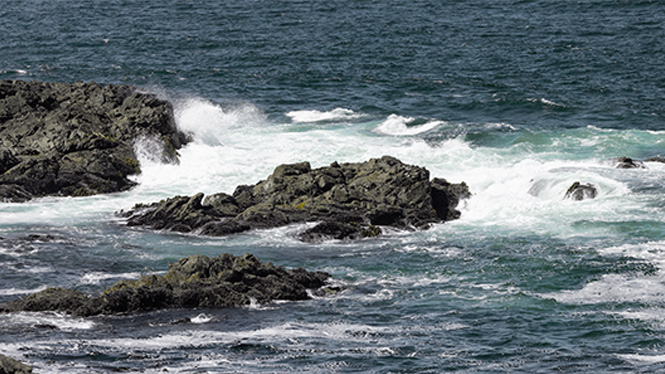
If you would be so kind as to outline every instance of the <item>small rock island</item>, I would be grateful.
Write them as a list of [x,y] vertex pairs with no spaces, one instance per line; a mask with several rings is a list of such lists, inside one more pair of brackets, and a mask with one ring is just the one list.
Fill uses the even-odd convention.
[[430,179],[429,171],[422,167],[405,164],[393,157],[386,156],[359,163],[333,163],[327,167],[312,169],[308,162],[278,166],[268,178],[253,185],[239,185],[231,195],[222,192],[208,196],[201,193],[191,196],[178,196],[149,204],[139,204],[129,211],[120,212],[127,220],[128,226],[142,226],[154,229],[213,236],[222,236],[257,229],[279,227],[295,223],[314,222],[319,223],[299,235],[300,239],[307,242],[317,242],[328,239],[355,239],[377,236],[382,232],[379,226],[389,226],[402,229],[427,229],[430,224],[443,222],[459,218],[461,213],[455,209],[460,200],[470,197],[469,189],[465,183],[454,184],[439,178]]

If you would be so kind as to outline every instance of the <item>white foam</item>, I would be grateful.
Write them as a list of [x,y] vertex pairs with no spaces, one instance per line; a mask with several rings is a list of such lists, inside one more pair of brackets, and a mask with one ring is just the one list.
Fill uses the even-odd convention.
[[63,313],[53,312],[20,312],[18,313],[13,313],[0,315],[0,323],[9,326],[32,326],[37,325],[54,326],[61,330],[69,331],[78,330],[89,330],[97,325],[92,321],[87,319],[69,316]]
[[[613,256],[620,255],[648,261],[656,266],[660,271],[653,275],[627,274],[605,274],[599,280],[593,281],[578,290],[567,290],[543,295],[543,297],[551,298],[564,303],[582,304],[636,302],[660,304],[665,298],[665,250],[665,241],[656,241],[637,244],[628,244],[599,249],[600,253]],[[630,313],[630,316],[640,318],[649,316],[643,313]]]
[[142,274],[136,272],[126,273],[117,273],[119,274],[96,272],[86,273],[86,274],[82,276],[81,281],[82,284],[100,284],[102,281],[110,279],[138,279]]
[[[477,147],[460,136],[433,144],[415,136],[377,136],[376,132],[397,135],[409,135],[442,130],[446,122],[433,119],[412,127],[413,118],[391,115],[382,121],[351,123],[344,126],[318,126],[293,132],[287,124],[271,123],[261,111],[250,104],[222,106],[200,98],[175,100],[177,126],[193,135],[194,140],[180,150],[179,165],[163,164],[152,158],[154,143],[147,141],[138,142],[136,147],[143,174],[133,177],[140,185],[128,192],[80,198],[45,198],[22,204],[0,204],[0,224],[12,225],[33,223],[74,226],[79,223],[112,220],[114,211],[131,208],[135,203],[156,201],[177,195],[192,195],[199,192],[210,194],[220,192],[232,193],[236,186],[256,183],[264,179],[280,164],[308,161],[314,169],[334,162],[358,162],[385,155],[392,155],[409,164],[424,166],[429,169],[431,177],[442,177],[451,182],[467,182],[473,196],[458,207],[462,212],[461,220],[449,223],[460,229],[476,230],[480,227],[500,227],[517,232],[532,231],[568,235],[583,228],[571,228],[570,222],[603,218],[614,221],[622,220],[628,212],[652,215],[646,207],[648,203],[631,193],[630,184],[649,183],[662,183],[665,167],[651,166],[648,170],[628,172],[616,171],[592,158],[570,154],[570,149],[581,146],[579,140],[586,136],[545,135],[519,142],[511,147]],[[563,195],[571,183],[578,180],[584,183],[595,183],[600,190],[596,200],[579,202],[563,201]],[[338,108],[329,112],[299,111],[288,113],[295,120],[339,119],[361,115],[346,109]],[[622,133],[583,129],[594,136],[620,138]],[[262,240],[271,235],[280,235],[280,239],[288,240],[288,232],[263,232],[254,238]],[[648,147],[658,137],[640,131],[638,137]],[[489,124],[495,126],[512,129],[508,124]],[[614,140],[605,138],[601,143],[613,144]],[[562,139],[562,144],[553,144]]]
[[42,286],[32,289],[18,289],[13,287],[11,288],[4,289],[0,289],[0,295],[7,296],[17,295],[28,294],[36,293],[44,290],[48,287],[44,286]]
[[563,104],[557,103],[553,101],[543,98],[538,99],[536,98],[527,98],[527,101],[532,102],[537,102],[550,106],[555,107],[566,108],[567,106]]
[[512,125],[508,123],[502,122],[498,122],[500,123],[489,123],[485,124],[485,128],[487,129],[502,130],[516,131],[518,129]]
[[551,298],[561,303],[580,304],[617,303],[632,302],[659,303],[665,299],[665,275],[637,277],[617,274],[605,274],[599,280],[590,282],[581,289],[577,290],[568,290],[541,295],[545,298]]
[[409,124],[415,121],[415,118],[409,117],[405,117],[394,114],[391,114],[388,118],[379,125],[375,130],[378,133],[397,136],[408,135],[417,135],[431,130],[445,123],[446,122],[435,120],[430,120],[422,124],[410,126]]
[[282,324],[255,330],[235,331],[216,331],[192,330],[168,334],[164,334],[146,339],[119,338],[94,340],[90,343],[98,346],[119,349],[151,349],[155,350],[184,347],[201,347],[216,344],[227,344],[239,341],[251,341],[264,343],[289,342],[309,338],[322,338],[343,341],[365,342],[378,333],[390,331],[388,328],[346,323],[308,323],[289,322]]
[[665,355],[652,355],[630,354],[618,354],[617,357],[625,360],[634,362],[639,363],[647,363],[652,364],[665,362]]
[[352,110],[343,108],[336,108],[329,111],[307,110],[301,110],[288,112],[286,115],[291,118],[292,121],[298,123],[309,123],[329,121],[345,121],[364,117],[364,115],[357,113]]
[[212,146],[216,146],[224,144],[228,141],[232,141],[228,133],[228,129],[249,128],[259,126],[266,123],[266,116],[256,107],[249,104],[239,104],[226,109],[207,100],[199,98],[190,98],[177,103],[175,113],[175,117],[177,125],[183,132],[191,134],[196,141]]
[[198,314],[198,315],[191,319],[191,322],[195,324],[204,324],[209,322],[213,319],[210,315],[203,313]]

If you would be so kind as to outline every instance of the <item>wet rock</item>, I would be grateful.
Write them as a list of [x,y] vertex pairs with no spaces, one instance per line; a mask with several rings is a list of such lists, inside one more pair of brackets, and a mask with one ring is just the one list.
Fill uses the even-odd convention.
[[664,157],[660,157],[656,156],[657,157],[651,157],[644,160],[646,162],[656,162],[665,163],[665,159]]
[[583,184],[577,181],[570,186],[565,195],[565,199],[570,199],[578,201],[588,199],[592,199],[596,197],[598,192],[596,187],[592,184]]
[[308,162],[278,166],[267,179],[250,186],[238,186],[232,195],[221,193],[205,197],[201,194],[190,197],[176,197],[148,205],[142,204],[127,212],[121,212],[129,225],[196,233],[218,236],[259,228],[271,228],[296,223],[323,221],[299,237],[306,241],[318,241],[328,239],[351,239],[375,236],[381,232],[377,225],[390,226],[404,229],[425,228],[430,224],[459,218],[460,213],[456,208],[460,200],[471,196],[466,183],[454,184],[439,178],[429,180],[429,171],[425,168],[405,164],[393,157],[385,156],[360,163],[334,163],[327,167],[312,169]]
[[176,264],[171,264],[168,272],[163,276],[152,275],[144,276],[137,280],[125,280],[117,282],[98,296],[89,296],[79,291],[59,288],[52,288],[0,305],[0,311],[5,312],[30,311],[58,311],[80,316],[119,314],[141,312],[167,308],[232,307],[246,305],[253,301],[260,303],[267,303],[276,300],[303,300],[309,298],[307,289],[315,290],[323,286],[330,274],[322,272],[310,272],[301,268],[290,270],[259,261],[254,255],[246,254],[238,257],[228,254],[224,254],[216,258],[199,255],[193,255],[180,259]]
[[5,356],[0,354],[0,374],[28,374],[33,372],[31,367],[20,362],[16,360]]
[[619,157],[616,161],[615,168],[622,169],[632,169],[645,168],[644,162],[627,157]]
[[93,82],[68,84],[13,80],[0,82],[0,199],[7,201],[25,201],[31,198],[52,195],[80,196],[121,191],[131,188],[136,184],[127,177],[139,173],[140,169],[134,150],[134,143],[140,139],[149,139],[159,146],[160,158],[165,162],[175,162],[177,158],[176,150],[186,141],[186,137],[176,129],[171,104],[151,94],[141,93],[134,87],[122,85],[100,86]]

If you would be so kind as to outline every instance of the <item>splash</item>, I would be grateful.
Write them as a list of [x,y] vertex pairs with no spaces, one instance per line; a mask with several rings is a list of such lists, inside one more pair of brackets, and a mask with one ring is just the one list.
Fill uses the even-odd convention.
[[249,128],[264,125],[267,121],[265,115],[256,107],[250,104],[240,104],[224,108],[209,101],[201,98],[191,98],[182,101],[176,104],[175,117],[177,125],[181,131],[191,134],[194,138],[196,142],[212,146],[216,146],[223,145],[229,141],[229,136],[228,132],[230,129]]
[[436,120],[428,120],[418,119],[411,117],[405,117],[394,114],[392,114],[377,127],[375,131],[382,134],[400,136],[421,134],[432,130],[446,123],[445,122]]
[[300,123],[327,122],[343,121],[352,120],[365,117],[362,113],[357,113],[352,110],[343,108],[336,108],[330,111],[308,110],[293,111],[286,113],[286,116],[290,117],[293,122]]

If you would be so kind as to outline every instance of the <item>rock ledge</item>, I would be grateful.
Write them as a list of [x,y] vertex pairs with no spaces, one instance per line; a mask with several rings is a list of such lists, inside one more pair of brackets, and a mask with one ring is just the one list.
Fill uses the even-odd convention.
[[271,263],[263,263],[251,254],[236,256],[223,254],[216,258],[199,255],[190,255],[169,266],[169,271],[163,276],[152,275],[144,276],[137,280],[122,280],[107,289],[100,295],[92,297],[76,290],[57,288],[52,288],[0,305],[0,312],[35,311],[59,311],[79,316],[122,314],[169,308],[189,308],[206,307],[215,308],[240,306],[249,304],[253,301],[263,304],[276,300],[304,300],[310,298],[306,289],[319,289],[331,275],[323,272],[309,272],[301,268],[286,270]]

